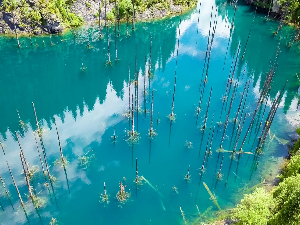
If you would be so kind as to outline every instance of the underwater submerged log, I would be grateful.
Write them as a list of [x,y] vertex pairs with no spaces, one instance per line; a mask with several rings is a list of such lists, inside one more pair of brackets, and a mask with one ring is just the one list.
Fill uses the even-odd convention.
[[[14,207],[11,200],[11,196],[8,189],[7,188],[5,183],[1,175],[0,174],[0,179],[4,190],[11,205],[14,211]],[[2,208],[3,210],[3,207]]]
[[275,71],[271,69],[270,72],[267,77],[264,83],[264,85],[260,95],[259,101],[257,103],[256,109],[254,111],[252,119],[249,125],[243,140],[241,145],[239,149],[239,151],[241,151],[251,127],[256,117],[256,115],[261,104],[263,99],[267,96],[266,95],[269,91],[271,82],[274,76],[275,72]]
[[228,111],[224,126],[223,132],[221,140],[220,148],[222,149],[222,145],[225,137],[225,134],[228,124],[229,117],[232,106],[233,101],[234,99],[233,97],[235,93],[237,88],[237,84],[235,84],[232,94],[231,100]]
[[[226,101],[225,106],[225,110],[226,112],[228,100],[231,89],[232,86],[235,73],[238,60],[240,52],[241,44],[240,42],[237,49],[237,52],[235,62],[233,67],[232,74],[230,82],[228,95],[225,100]],[[233,99],[235,95],[233,95],[232,97]]]
[[204,181],[203,184],[209,194],[211,198],[211,199],[220,211],[221,211],[221,209],[216,199],[216,198],[212,193]]
[[151,140],[154,136],[158,135],[157,134],[153,128],[153,91],[152,89],[152,94],[151,109],[151,116],[150,125],[149,136]]
[[100,202],[108,204],[109,202],[109,195],[107,193],[105,182],[104,183],[104,189],[103,194],[100,194]]
[[57,126],[56,121],[54,118],[55,124],[55,126],[58,140],[60,152],[61,162],[64,169],[65,174],[67,183],[68,191],[70,195],[69,181],[67,176],[66,165],[67,163],[68,165],[68,162],[66,158],[64,157],[61,145],[61,141],[60,140]]
[[[224,152],[222,150],[224,150],[223,147],[223,142],[225,137],[225,133],[227,128],[230,112],[232,107],[233,99],[234,99],[233,97],[235,93],[237,88],[237,84],[235,84],[234,87],[232,95],[231,100],[228,111],[224,126],[224,128],[221,140],[220,147],[218,150],[219,151],[216,165],[215,172],[216,173],[218,163],[221,151],[222,153],[222,157],[220,169],[218,173],[218,175],[217,173],[219,180],[221,177],[221,170],[224,157]],[[215,188],[216,186],[218,181],[216,181],[216,183]]]
[[234,10],[233,21],[230,28],[230,33],[227,46],[225,57],[224,64],[223,66],[222,73],[224,72],[226,61],[229,49],[230,44],[232,37],[234,29],[234,25],[236,13],[237,5],[236,7],[237,2],[237,0],[234,7]]
[[254,144],[258,135],[260,129],[262,125],[263,121],[267,106],[267,102],[266,101],[262,116],[260,120],[259,125],[257,125],[254,132],[255,132],[255,135],[252,146],[251,145],[251,149],[253,149]]
[[33,195],[32,191],[33,187],[30,185],[29,176],[29,170],[28,165],[27,163],[22,149],[20,145],[21,152],[20,150],[20,156],[23,169],[25,178],[29,193],[29,196],[31,200],[37,214],[40,220],[41,224],[43,224],[40,214],[38,210],[37,203],[38,198],[35,193],[35,195]]
[[281,16],[278,28],[277,29],[274,33],[274,35],[277,35],[279,31],[280,31],[284,24],[286,17],[288,13],[289,7],[289,3],[290,5],[289,1],[286,1],[285,6],[284,4],[285,9],[281,15]]
[[204,124],[200,129],[200,131],[202,131],[200,144],[199,151],[198,160],[200,157],[200,156],[202,145],[204,134],[206,128],[206,124],[208,115],[208,112],[210,104],[211,97],[212,91],[212,86],[211,88],[209,98],[207,106],[206,115],[205,114]]
[[175,98],[176,84],[176,80],[177,76],[176,75],[176,70],[175,72],[175,80],[174,85],[173,96],[172,101],[171,114],[167,117],[169,117],[170,121],[175,121],[176,117],[176,114],[174,114],[174,104]]
[[53,176],[51,176],[49,168],[47,161],[46,153],[43,141],[41,130],[39,126],[39,122],[38,121],[36,112],[35,107],[33,101],[32,104],[35,116],[36,123],[37,127],[37,131],[39,131],[37,133],[39,138],[42,149],[44,160],[46,167],[46,171],[48,175],[49,180],[52,190],[53,195],[56,203],[57,209],[58,207],[58,206],[54,189],[52,181],[53,180]]
[[215,109],[213,115],[210,128],[207,140],[206,148],[203,160],[202,168],[201,166],[200,171],[201,171],[200,174],[204,174],[205,170],[205,164],[206,158],[208,158],[210,154],[208,146],[209,146],[210,140],[212,143],[213,134],[211,139],[210,137],[212,128],[212,126],[214,117],[215,111]]
[[208,112],[210,104],[211,99],[212,91],[213,88],[211,87],[210,93],[207,106],[206,115],[205,114],[204,124],[202,128],[201,129],[205,130],[206,128],[206,124],[208,116]]
[[24,212],[28,223],[30,225],[30,223],[27,212],[25,206],[24,202],[23,201],[20,193],[14,178],[10,167],[8,161],[6,161],[8,168],[9,171],[14,185],[16,190],[18,194],[19,199]]
[[218,123],[217,132],[218,134],[218,131],[219,127],[222,122],[221,121],[223,112],[223,108],[224,108],[227,96],[227,94],[229,90],[229,86],[231,85],[231,80],[233,80],[229,77],[231,77],[231,73],[229,73],[229,76],[227,80],[226,88],[224,97],[222,99],[222,105],[220,115],[219,121],[216,123]]
[[[245,95],[246,89],[247,91],[246,97],[245,100],[245,104],[246,102],[249,86],[250,81],[246,81],[243,92],[241,98],[241,100],[240,100],[237,112],[233,122],[234,123],[232,131],[230,143],[229,148],[230,150],[231,146],[232,139],[234,135],[236,125],[239,121],[238,122],[238,118],[241,108]],[[243,113],[244,112],[240,113],[243,114]]]
[[185,225],[187,224],[187,222],[185,218],[184,212],[182,210],[180,206],[180,211]]
[[[201,80],[199,89],[200,93],[199,105],[198,106],[196,109],[196,116],[197,114],[196,119],[196,126],[197,126],[199,115],[201,111],[202,96],[202,89],[201,88],[202,84],[202,80]],[[205,83],[204,84],[205,86]]]
[[288,81],[287,80],[283,88],[278,96],[273,102],[269,113],[264,126],[261,132],[261,134],[258,140],[257,146],[255,152],[251,168],[251,171],[250,180],[254,171],[257,167],[259,162],[259,158],[263,151],[262,149],[264,144],[270,128],[281,100],[283,96],[284,90]]
[[[249,91],[250,81],[246,82],[247,87],[246,92],[246,93],[243,104],[241,112],[239,119],[236,116],[235,118],[232,136],[231,137],[230,146],[229,144],[229,149],[231,149],[231,142],[233,139],[233,143],[237,143],[236,139],[238,134],[239,134],[239,130],[240,132],[242,131],[242,127],[241,127],[243,115],[244,115],[244,120],[246,119],[246,113],[244,114],[244,111],[246,107],[246,103],[248,99],[248,95]],[[236,129],[238,131],[234,134],[235,128],[237,121],[238,123],[238,125]],[[234,139],[233,137],[234,136]]]

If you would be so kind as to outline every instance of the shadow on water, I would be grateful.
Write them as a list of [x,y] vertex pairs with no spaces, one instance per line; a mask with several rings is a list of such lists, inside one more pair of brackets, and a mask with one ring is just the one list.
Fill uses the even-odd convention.
[[[33,123],[34,119],[28,106],[31,102],[35,102],[41,118],[45,118],[49,124],[50,118],[55,114],[63,116],[63,112],[66,108],[73,113],[75,118],[77,109],[82,113],[85,104],[90,111],[93,107],[96,99],[98,96],[101,104],[105,99],[107,83],[110,83],[118,96],[122,96],[123,82],[128,82],[126,68],[131,67],[131,71],[134,71],[135,63],[131,61],[135,54],[135,46],[137,46],[137,70],[143,70],[144,60],[145,55],[149,56],[150,51],[151,35],[153,41],[151,54],[152,70],[159,69],[164,71],[167,61],[174,52],[176,40],[176,30],[180,21],[179,16],[157,22],[140,23],[136,24],[136,30],[129,38],[124,34],[125,24],[121,25],[121,35],[118,41],[119,48],[118,53],[119,61],[113,61],[113,66],[105,66],[107,47],[107,42],[103,39],[97,40],[97,30],[92,28],[79,30],[76,30],[75,46],[72,40],[73,38],[71,34],[63,36],[52,36],[52,40],[56,46],[43,45],[40,38],[36,38],[39,47],[31,47],[29,39],[21,38],[22,48],[18,54],[14,46],[14,40],[2,37],[0,55],[3,60],[0,65],[1,74],[0,83],[1,83],[0,94],[4,96],[12,96],[9,98],[0,98],[1,105],[5,106],[1,112],[1,116],[5,124],[1,122],[0,129],[1,133],[5,132],[8,126],[12,130],[18,130],[15,117],[10,113],[17,108],[20,112],[24,121]],[[86,48],[88,38],[94,40],[91,44],[93,48]],[[83,73],[80,69],[82,61],[87,69]],[[111,27],[108,32],[112,32],[114,28]],[[186,19],[191,15],[187,14]],[[45,36],[45,41],[49,38]]]

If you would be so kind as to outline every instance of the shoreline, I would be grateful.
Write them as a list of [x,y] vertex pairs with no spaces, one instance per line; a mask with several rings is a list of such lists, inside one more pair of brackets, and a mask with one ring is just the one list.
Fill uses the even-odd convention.
[[[89,0],[85,1],[81,0],[77,0],[71,5],[69,13],[66,11],[68,16],[67,21],[62,19],[55,21],[55,27],[53,28],[52,22],[46,22],[46,24],[35,24],[35,27],[32,26],[32,22],[21,17],[24,15],[11,12],[10,19],[3,18],[9,14],[2,9],[0,16],[0,36],[13,37],[27,37],[57,35],[62,35],[71,30],[86,26],[93,26],[99,23],[99,17],[101,21],[102,29],[104,29],[103,23],[109,27],[114,26],[115,22],[120,24],[128,21],[130,25],[137,22],[145,22],[168,19],[173,16],[183,15],[190,11],[194,10],[197,6],[199,0],[189,0],[176,6],[174,0],[164,4],[168,7],[155,8],[161,3],[157,3],[148,8],[141,9],[140,6],[135,7],[134,20],[133,18],[133,14],[127,14],[121,15],[121,12],[115,16],[114,12],[115,2],[107,4],[105,11],[103,4],[100,8],[96,8],[96,5],[91,6],[91,5],[88,1],[94,2],[93,4],[97,4],[93,0]],[[72,25],[69,15],[74,15],[81,20],[80,24]],[[89,4],[89,8],[81,6],[85,5]],[[128,8],[128,12],[133,10]],[[143,4],[147,4],[146,0]],[[17,21],[14,23],[11,21]]]
[[[20,33],[18,34],[18,38],[40,37],[59,36],[63,36],[69,32],[72,32],[72,29],[76,30],[86,26],[88,27],[97,26],[98,26],[99,29],[99,21],[93,21],[95,22],[84,24],[81,25],[81,26],[73,28],[66,28],[60,33],[53,34],[49,33],[44,33],[39,35],[35,35],[30,33]],[[194,10],[195,10],[196,6],[189,8],[179,13],[175,12],[163,17],[157,17],[146,19],[140,19],[136,20],[135,24],[139,23],[143,23],[156,22],[165,20],[178,16],[184,16],[190,13]],[[6,33],[0,33],[0,37],[13,38],[11,39],[16,38],[16,37],[15,33],[11,32],[11,33],[4,34]],[[107,24],[108,29],[115,26],[114,22],[109,21]],[[101,30],[105,29],[104,25],[104,21],[101,21]],[[120,25],[125,23],[128,21],[124,20],[120,20]],[[129,25],[132,26],[132,22],[129,23]]]

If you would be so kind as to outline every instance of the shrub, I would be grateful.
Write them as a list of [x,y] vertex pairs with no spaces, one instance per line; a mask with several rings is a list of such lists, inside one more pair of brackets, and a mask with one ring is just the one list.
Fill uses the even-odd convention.
[[89,2],[85,2],[86,7],[89,9],[91,8],[91,4]]
[[[280,184],[272,190],[271,193],[267,193],[263,188],[257,188],[254,193],[245,196],[241,203],[237,205],[237,207],[233,209],[232,219],[233,218],[238,220],[237,224],[242,224],[279,225],[287,224],[292,225],[300,225],[300,156],[299,151],[300,137],[294,146],[294,154],[284,170],[282,175],[280,175]],[[300,132],[299,127],[296,131],[299,135]]]
[[299,0],[279,0],[278,3],[282,8],[282,11],[285,11],[286,9],[286,5],[287,3],[288,10],[287,17],[286,15],[286,20],[296,23],[298,23],[300,19],[300,4]]
[[119,12],[120,18],[126,18],[127,16],[130,17],[132,15],[133,7],[131,0],[123,0],[119,1]]
[[291,152],[289,153],[293,155],[297,153],[296,152],[300,149],[300,138],[299,138],[296,143],[295,143],[293,148]]
[[296,130],[296,132],[299,136],[300,134],[300,128],[299,126]]
[[29,18],[34,21],[36,22],[40,21],[42,17],[39,11],[35,10],[30,10],[30,14],[29,12],[28,18]]
[[244,198],[245,199],[242,199],[240,204],[238,204],[236,208],[233,209],[233,218],[238,220],[237,224],[240,225],[256,225],[258,224],[263,225],[267,225],[268,220],[272,215],[272,210],[274,206],[274,202],[271,194],[267,192],[264,188],[258,188],[251,194],[246,194]]
[[297,155],[292,156],[289,163],[288,163],[286,167],[283,171],[283,174],[280,175],[280,181],[283,181],[284,178],[288,178],[289,177],[294,176],[300,173],[300,154],[295,154]]
[[76,27],[77,27],[83,24],[84,21],[82,17],[78,16],[73,13],[69,13],[70,21],[71,21],[70,24],[71,26]]
[[189,5],[194,2],[196,1],[193,0],[174,0],[174,4],[177,5],[185,5],[183,6]]
[[299,183],[300,178],[300,174],[295,175],[297,176],[292,176],[287,178],[276,187],[273,192],[273,197],[275,201],[275,205],[274,214],[270,220],[268,224],[272,225],[283,224],[296,225],[300,224],[300,181]]
[[107,20],[113,21],[115,18],[115,16],[113,12],[109,12],[109,14],[108,12],[106,16]]

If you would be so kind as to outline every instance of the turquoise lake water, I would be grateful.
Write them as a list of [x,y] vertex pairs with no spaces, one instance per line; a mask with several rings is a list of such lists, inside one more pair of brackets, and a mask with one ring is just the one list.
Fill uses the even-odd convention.
[[[278,27],[278,21],[265,20],[265,15],[257,13],[247,5],[238,4],[234,22],[233,34],[230,39],[230,25],[233,21],[234,5],[208,0],[189,13],[158,21],[137,23],[134,33],[129,28],[130,36],[126,36],[126,24],[120,24],[120,37],[116,38],[119,61],[115,61],[115,44],[114,27],[102,31],[104,38],[99,40],[99,27],[85,27],[75,30],[76,38],[70,32],[62,36],[52,36],[52,41],[55,45],[51,46],[49,36],[32,38],[33,46],[28,38],[20,38],[21,49],[17,48],[15,38],[0,37],[0,95],[1,141],[6,154],[0,156],[0,173],[10,194],[11,205],[2,186],[0,198],[3,210],[0,214],[0,224],[37,224],[41,222],[30,198],[20,158],[20,151],[15,132],[16,130],[28,164],[39,167],[31,182],[38,196],[47,202],[38,210],[43,224],[48,224],[53,216],[61,224],[184,224],[180,209],[184,212],[187,223],[192,224],[199,215],[197,206],[202,217],[198,222],[204,221],[220,209],[212,201],[203,181],[215,196],[221,209],[232,207],[242,198],[244,191],[261,182],[264,174],[276,163],[276,158],[287,155],[287,146],[281,143],[290,139],[293,129],[286,120],[285,113],[297,109],[299,81],[295,75],[299,70],[299,44],[295,43],[291,48],[286,47],[293,29],[285,26],[276,37],[272,34]],[[232,121],[236,114],[246,82],[251,81],[245,106],[246,120],[237,146],[239,147],[252,118],[266,75],[270,68],[270,60],[274,61],[279,44],[278,68],[274,77],[266,110],[265,119],[273,101],[288,80],[285,93],[271,128],[271,135],[276,135],[272,142],[268,138],[257,168],[251,177],[252,155],[244,154],[231,162],[230,153],[226,152],[220,154],[216,151],[220,146],[224,125],[218,126],[217,122],[225,123],[233,88],[230,93],[228,103],[220,118],[223,97],[225,93],[228,77],[234,66],[239,44],[241,48],[237,61],[233,83],[238,84],[237,93],[232,105],[223,148],[232,151],[234,146],[230,142],[235,127]],[[33,132],[37,129],[32,103],[34,101],[50,172],[57,180],[47,188],[44,184],[48,177],[44,178],[35,140],[38,136]],[[128,141],[127,131],[131,129],[131,120],[125,117],[129,106],[129,73],[131,78],[130,92],[134,94],[135,67],[137,69],[138,93],[134,107],[138,104],[140,109],[134,112],[134,126],[140,137],[138,143],[131,145]],[[203,83],[203,78],[208,39],[211,35],[210,21],[217,26],[210,57],[207,81],[201,106],[201,112],[196,126],[196,114]],[[61,157],[54,120],[56,121],[63,153],[69,162],[64,173],[63,167],[53,163]],[[125,190],[131,194],[126,203],[120,204],[116,198],[120,182],[125,183]],[[254,127],[243,147],[243,152],[254,152],[253,142],[257,144]],[[8,161],[28,215],[27,221],[5,161]],[[210,146],[211,134],[215,127],[211,149],[213,154],[205,162],[205,174],[200,175],[206,148]],[[150,127],[151,94],[153,90],[153,127],[158,135],[151,140],[148,135]],[[138,161],[138,174],[148,180],[138,187],[134,182],[136,157]],[[167,116],[171,113],[175,74],[176,70],[176,88],[174,105],[175,121],[171,123]],[[109,196],[109,204],[100,201],[104,182]],[[204,124],[208,101],[211,87],[212,91],[205,132],[199,130]],[[216,182],[216,176],[224,153],[224,160],[222,166],[223,179]],[[106,65],[108,43],[109,36],[112,65]],[[88,165],[81,165],[80,157],[86,155],[90,159]],[[148,77],[150,50],[152,78]],[[251,33],[245,54],[242,58],[250,29]],[[190,180],[184,180],[190,166]],[[17,109],[24,124],[20,126]],[[112,138],[115,131],[117,137],[115,143]],[[39,152],[43,151],[38,139]],[[190,149],[186,142],[193,143]],[[230,42],[227,54],[228,38]],[[93,47],[87,48],[88,42]],[[147,60],[145,73],[145,56]],[[82,63],[86,69],[82,71]]]

